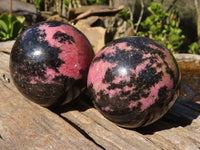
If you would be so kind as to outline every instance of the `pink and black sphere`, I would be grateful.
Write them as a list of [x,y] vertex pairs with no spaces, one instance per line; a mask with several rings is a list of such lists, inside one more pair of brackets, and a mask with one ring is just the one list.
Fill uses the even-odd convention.
[[60,103],[60,104],[67,103],[77,97],[86,84],[88,69],[94,54],[92,47],[86,37],[78,30],[72,26],[68,24],[59,22],[46,22],[34,26],[28,29],[21,34],[17,39],[12,49],[10,57],[10,70],[14,83],[20,92],[25,96],[31,100],[43,106],[49,106]]
[[112,42],[101,49],[94,58],[90,66],[88,75],[87,86],[93,100],[94,105],[106,118],[122,127],[133,128],[149,125],[163,116],[172,106],[177,98],[177,94],[180,82],[180,74],[177,62],[169,50],[159,43],[147,38],[139,37],[126,37],[124,38],[118,39]]

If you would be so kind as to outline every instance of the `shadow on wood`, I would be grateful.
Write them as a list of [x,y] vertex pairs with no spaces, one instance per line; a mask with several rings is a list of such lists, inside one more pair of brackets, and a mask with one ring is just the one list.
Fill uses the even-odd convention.
[[179,98],[173,107],[164,117],[153,124],[139,129],[127,129],[119,127],[102,116],[93,106],[88,95],[83,94],[76,100],[70,103],[65,106],[47,109],[29,101],[19,93],[13,84],[12,79],[9,83],[4,79],[10,79],[9,70],[9,48],[1,49],[2,43],[0,45],[0,149],[46,149],[50,150],[59,149],[106,149],[121,149],[142,150],[146,149],[151,150],[158,150],[163,149],[167,150],[176,149],[184,149],[199,150],[200,146],[200,104]]
[[[64,105],[56,105],[48,108],[52,111],[57,114],[65,113],[66,112],[76,110],[80,112],[85,111],[88,109],[92,108],[93,107],[94,107],[92,103],[92,101],[87,95],[85,92],[85,90],[80,96],[71,102]],[[87,105],[84,104],[87,103]]]
[[[160,119],[154,123],[145,127],[135,128],[137,129],[130,129],[126,128],[124,129],[137,131],[139,133],[145,135],[151,135],[155,133],[156,132],[173,128],[181,127],[185,127],[191,124],[194,119],[197,119],[200,114],[200,104],[192,102],[187,100],[181,99],[177,99],[176,103],[174,105],[169,111],[167,114],[166,114]],[[83,93],[84,94],[81,94],[79,98],[68,104],[62,106],[58,106],[50,108],[49,109],[55,113],[59,115],[74,127],[79,130],[79,127],[77,126],[72,122],[68,119],[62,116],[63,113],[67,113],[69,111],[73,111],[84,112],[88,110],[89,109],[94,108],[92,101],[87,94]],[[109,120],[106,121],[110,122]]]
[[[136,129],[134,130],[142,134],[153,134],[156,132],[163,130],[165,130],[178,127],[185,127],[191,124],[194,119],[197,119],[200,114],[200,104],[195,103],[190,101],[181,99],[177,99],[176,103],[174,105],[169,111],[166,115],[164,115],[161,119],[154,123],[148,126]],[[189,106],[189,110],[188,108]]]

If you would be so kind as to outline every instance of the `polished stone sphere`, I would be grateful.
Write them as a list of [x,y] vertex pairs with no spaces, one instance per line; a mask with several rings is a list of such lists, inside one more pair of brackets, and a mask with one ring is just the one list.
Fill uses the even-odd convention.
[[94,58],[90,66],[88,76],[87,84],[88,90],[92,98],[94,105],[100,113],[101,113],[109,120],[120,126],[130,128],[134,128],[148,125],[154,122],[163,116],[172,106],[177,98],[177,94],[180,82],[180,72],[175,58],[169,50],[159,43],[147,38],[141,37],[136,37],[127,37],[115,40],[101,49]]
[[12,49],[10,57],[10,72],[14,83],[19,91],[26,97],[34,102],[47,107],[56,104],[64,104],[69,102],[77,97],[80,93],[86,86],[88,69],[91,61],[94,56],[94,53],[91,45],[85,36],[78,30],[74,27],[68,24],[60,22],[46,22],[34,26],[28,29],[21,34],[17,39]]

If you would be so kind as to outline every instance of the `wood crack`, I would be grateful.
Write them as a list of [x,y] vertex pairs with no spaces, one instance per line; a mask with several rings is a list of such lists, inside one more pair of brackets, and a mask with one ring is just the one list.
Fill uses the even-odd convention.
[[4,140],[2,136],[1,135],[0,133],[0,139]]
[[0,50],[0,52],[6,54],[10,55],[10,52],[2,50]]
[[105,148],[101,145],[99,144],[90,136],[83,130],[74,123],[68,119],[62,116],[59,116],[62,118],[66,121],[77,130],[86,138],[92,142],[97,146],[103,150],[105,150]]

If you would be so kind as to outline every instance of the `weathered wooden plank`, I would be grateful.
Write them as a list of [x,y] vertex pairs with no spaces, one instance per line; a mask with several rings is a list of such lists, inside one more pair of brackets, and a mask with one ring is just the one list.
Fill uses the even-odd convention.
[[[70,108],[60,115],[71,121],[77,126],[83,130],[95,140],[99,144],[103,144],[106,149],[111,149],[107,144],[102,142],[115,140],[115,149],[128,149],[130,145],[138,149],[146,149],[144,148],[153,149],[188,149],[198,150],[200,147],[200,125],[199,123],[200,119],[199,112],[200,114],[199,104],[182,100],[178,100],[177,102],[167,115],[155,123],[147,127],[142,128],[133,130],[121,128],[117,126],[103,117],[98,111],[88,105],[84,102],[80,100]],[[185,106],[185,104],[188,105],[195,106],[193,110]],[[104,140],[99,142],[99,135]],[[84,120],[88,120],[86,122],[79,118],[84,118]],[[85,111],[76,111],[81,110],[80,108]],[[121,147],[118,146],[119,142]],[[126,144],[120,144],[122,143],[128,143]],[[112,133],[112,136],[109,135]]]
[[86,137],[67,122],[57,115],[49,110],[31,102],[26,100],[21,94],[17,91],[12,82],[6,82],[4,79],[3,74],[5,74],[6,78],[10,78],[8,66],[8,62],[9,56],[5,53],[0,53],[0,107],[0,149],[18,149],[22,150],[35,149],[45,149],[49,150],[62,149],[85,149],[85,147],[92,149],[103,149]]
[[15,41],[13,40],[14,41],[0,42],[0,52],[10,53],[12,47]]
[[200,150],[200,104],[181,99],[178,100],[170,111],[163,118],[151,125],[140,129],[127,129],[119,127],[106,119],[93,107],[88,97],[83,94],[79,99],[63,107],[51,108],[51,110],[42,107],[29,101],[20,94],[15,87],[12,82],[8,80],[10,78],[9,71],[9,59],[10,47],[2,50],[0,45],[0,149],[47,149],[117,149],[133,149],[142,150],[146,149],[151,150],[155,150],[159,149],[170,150],[174,149],[179,150],[187,150],[185,149]]
[[[93,108],[90,108],[82,112],[75,110],[60,114],[65,118],[66,118],[71,121],[93,138],[97,143],[102,145],[105,149],[133,149],[142,150],[147,148],[147,146],[149,150],[153,150],[160,149],[153,144],[147,139],[140,134],[131,130],[124,129],[117,126],[106,119]],[[88,121],[86,123],[82,120],[83,119]],[[79,105],[81,105],[80,102]],[[81,117],[82,119],[79,118]]]
[[179,70],[180,69],[182,74],[200,74],[200,55],[188,54],[174,54],[175,57],[177,62],[178,62],[179,66]]

